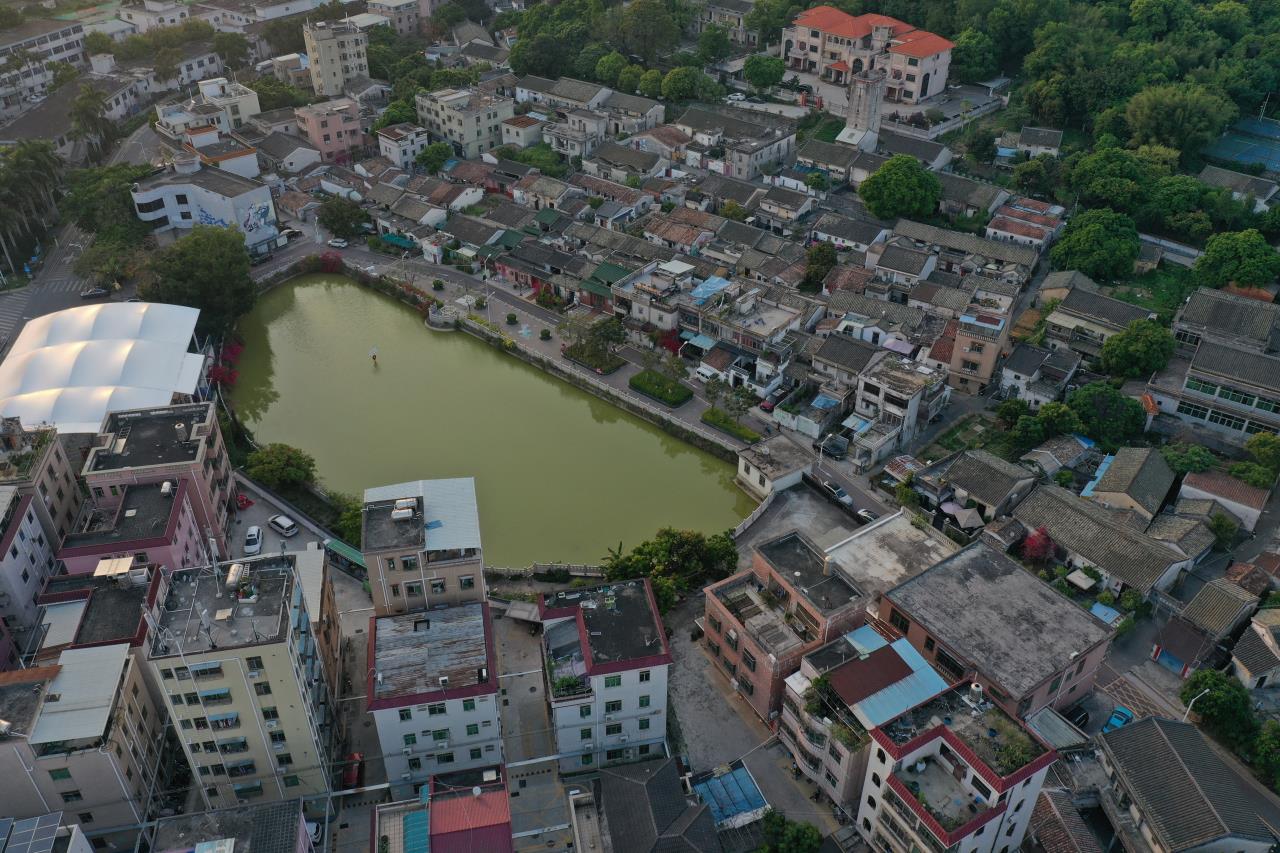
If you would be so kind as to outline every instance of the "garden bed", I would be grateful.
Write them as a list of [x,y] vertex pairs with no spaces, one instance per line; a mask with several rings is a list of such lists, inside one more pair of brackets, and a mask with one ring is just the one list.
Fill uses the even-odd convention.
[[650,369],[645,369],[630,378],[629,385],[632,389],[667,406],[674,408],[684,404],[693,397],[693,390],[679,381]]
[[563,351],[564,356],[577,364],[605,375],[615,372],[626,364],[626,360],[612,352],[606,351],[602,352],[593,350],[580,344],[573,344],[566,347]]
[[753,443],[761,439],[759,434],[735,421],[729,414],[718,408],[712,407],[703,412],[701,416],[702,422],[736,438],[741,441],[748,443]]

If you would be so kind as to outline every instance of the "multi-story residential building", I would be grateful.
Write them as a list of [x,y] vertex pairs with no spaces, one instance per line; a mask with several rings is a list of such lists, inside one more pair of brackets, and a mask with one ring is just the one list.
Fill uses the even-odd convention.
[[1252,433],[1280,431],[1280,306],[1203,288],[1193,294],[1175,317],[1172,328],[1179,347],[1176,357],[1150,379],[1148,387],[1162,413],[1206,429],[1229,444],[1242,444]]
[[[229,556],[228,539],[232,522],[228,508],[235,491],[229,457],[218,424],[216,408],[212,403],[192,403],[146,409],[126,410],[107,414],[87,457],[82,473],[97,508],[115,511],[123,502],[130,486],[171,483],[164,501],[176,501],[179,491],[191,507],[200,536],[217,544],[215,558]],[[206,556],[204,549],[191,548],[192,561]],[[194,563],[165,563],[171,570]],[[187,487],[179,490],[179,483]]]
[[589,158],[594,154],[597,148],[606,138],[608,120],[604,114],[596,111],[579,108],[574,108],[564,113],[564,120],[543,125],[541,129],[542,137],[555,151],[567,157],[576,157]]
[[1096,291],[1074,286],[1046,318],[1045,333],[1046,345],[1055,350],[1071,349],[1089,361],[1099,359],[1103,345],[1109,338],[1125,330],[1131,322],[1141,319],[1155,319],[1155,314],[1147,309],[1106,296]]
[[313,844],[302,798],[272,803],[248,804],[163,818],[153,828],[145,830],[150,842],[149,849],[159,851],[195,849],[260,850],[265,847],[274,847],[283,853],[309,853],[322,848],[319,842]]
[[545,688],[551,710],[561,773],[642,759],[665,751],[668,670],[672,660],[669,645],[648,578],[541,595],[539,611],[544,628]]
[[20,496],[33,498],[31,504],[50,543],[55,546],[69,530],[78,515],[83,498],[76,474],[55,429],[50,427],[25,429],[19,417],[0,417],[0,487],[9,486],[15,487]]
[[155,106],[156,118],[154,126],[158,133],[179,144],[185,141],[189,131],[211,128],[220,135],[229,133],[232,128],[229,117],[225,110],[215,105],[194,99],[181,103],[160,103]]
[[359,103],[346,97],[294,109],[298,131],[321,155],[322,162],[344,164],[353,161],[367,143]]
[[978,236],[900,218],[893,226],[893,234],[887,242],[928,250],[937,256],[937,269],[960,276],[976,275],[1021,287],[1029,281],[1039,260],[1039,252],[1034,248],[1006,242],[986,239]]
[[292,556],[285,555],[174,572],[146,651],[153,684],[158,684],[203,803],[209,808],[257,799],[284,800],[328,791],[332,711],[307,604]]
[[748,28],[744,20],[754,6],[749,0],[711,0],[703,5],[699,21],[700,33],[713,25],[724,30],[733,43],[753,47],[758,43],[759,33]]
[[1275,833],[1258,814],[1247,791],[1253,783],[1227,764],[1193,724],[1155,717],[1149,717],[1096,737],[1102,774],[1096,787],[1098,798],[1124,849],[1145,853],[1183,853],[1206,850],[1226,850],[1262,853],[1275,845]]
[[951,390],[945,373],[883,350],[859,376],[854,404],[854,414],[857,418],[851,447],[855,464],[864,471],[893,454],[899,449],[907,447],[949,403]]
[[237,128],[261,112],[257,92],[245,85],[220,77],[200,81],[198,85],[199,97],[204,103],[210,104],[224,111],[228,119],[228,124],[232,129]]
[[912,484],[926,508],[936,509],[949,502],[975,514],[974,528],[1005,515],[1030,491],[1037,479],[1031,468],[1009,462],[981,449],[973,449],[960,452],[917,470]]
[[982,687],[960,685],[914,707],[870,732],[874,750],[867,764],[856,827],[873,849],[885,853],[903,853],[910,850],[957,850],[966,853],[992,853],[1020,849],[1044,780],[1057,755],[1038,735],[984,697]]
[[485,595],[484,568],[474,479],[468,478],[415,481],[367,489],[364,496],[361,549],[368,570],[376,614],[381,615],[405,613],[441,606],[484,601]]
[[345,84],[354,78],[368,75],[366,52],[368,37],[356,27],[340,22],[326,22],[304,23],[303,34],[313,88],[317,95],[333,98],[343,94]]
[[953,42],[888,16],[876,14],[850,15],[831,6],[817,6],[801,13],[782,33],[782,55],[789,69],[811,73],[836,84],[848,83],[851,76],[867,69],[877,68],[886,72],[885,98],[890,101],[916,104],[946,92]]
[[[27,650],[37,638],[39,625],[38,594],[55,569],[54,552],[56,545],[55,536],[43,525],[34,505],[35,499],[31,494],[23,495],[13,485],[0,485],[0,613],[5,633],[19,650]],[[0,657],[0,667],[7,662]]]
[[801,772],[837,804],[847,805],[859,803],[869,754],[870,731],[947,689],[948,684],[905,639],[888,640],[873,625],[865,625],[804,656],[799,670],[788,676],[778,728],[780,740],[790,752]]
[[1002,365],[1000,383],[1002,389],[1027,402],[1033,411],[1045,403],[1059,401],[1067,386],[1079,368],[1082,360],[1078,354],[1068,348],[1055,351],[1025,343],[1019,343]]
[[123,558],[138,566],[155,565],[171,570],[209,563],[210,559],[208,540],[193,510],[190,493],[198,484],[185,480],[167,483],[150,483],[121,487],[118,501],[113,498],[108,505],[90,507],[73,530],[64,539],[57,556],[65,571],[72,574],[82,574],[94,572],[102,559]]
[[190,17],[190,7],[186,4],[169,0],[141,0],[141,2],[131,2],[122,4],[118,11],[119,17],[134,26],[138,32],[144,32],[161,27],[170,27],[179,25]]
[[51,806],[64,807],[67,819],[103,839],[104,845],[133,846],[138,825],[154,816],[152,805],[160,787],[158,779],[165,740],[165,716],[153,702],[137,658],[130,654],[128,643],[65,650],[54,664],[0,673],[0,772],[4,779],[4,814],[17,819],[45,814]]
[[153,226],[156,232],[191,229],[196,225],[211,225],[236,228],[243,235],[247,249],[254,254],[263,254],[276,246],[280,239],[274,204],[269,187],[264,183],[221,168],[205,168],[198,153],[186,153],[174,157],[172,166],[142,179],[133,185],[131,192],[135,212],[139,219]]
[[[36,19],[25,21],[0,33],[0,64],[6,69],[0,75],[0,115],[12,115],[41,100],[53,80],[54,72],[45,63],[64,62],[80,68],[87,64],[87,57],[83,48],[84,28],[80,22]],[[9,64],[11,57],[29,56],[31,60],[12,68]]]
[[686,156],[690,164],[730,177],[751,181],[759,177],[768,166],[781,164],[789,160],[795,151],[795,123],[772,114],[727,108],[691,107],[671,124],[690,137],[696,145],[690,144]]
[[452,144],[458,155],[464,159],[478,159],[481,154],[502,145],[502,122],[514,115],[514,103],[511,99],[475,91],[455,89],[444,89],[431,92],[419,92],[415,99],[419,120],[434,137]]
[[420,17],[419,0],[372,0],[368,5],[369,13],[384,16],[399,36],[412,36],[418,33]]
[[370,669],[368,677],[368,708],[374,719],[389,781],[395,796],[409,796],[432,775],[503,763],[503,754],[496,647],[487,603],[471,603],[392,616],[374,617],[370,619]]
[[155,565],[135,565],[130,558],[102,560],[94,572],[87,574],[62,574],[49,577],[36,600],[41,610],[39,636],[29,643],[28,656],[38,664],[54,663],[65,650],[123,643],[137,649],[145,643],[168,588],[165,572]]
[[979,540],[885,593],[878,605],[878,617],[907,638],[950,682],[963,680],[980,682],[988,697],[1008,713],[1023,718],[1048,705],[1061,709],[1080,701],[1090,691],[1110,644],[1110,630],[1100,621],[1073,604],[1010,558]]
[[425,128],[407,123],[399,123],[379,129],[376,133],[380,154],[393,163],[396,167],[409,172],[414,171],[416,157],[429,145],[429,135]]
[[[923,567],[956,551],[956,545],[933,528],[917,528],[900,512],[859,529],[854,535],[824,551],[796,530],[755,547],[750,568],[706,588],[704,621],[705,649],[755,713],[767,722],[780,710],[787,677],[799,669],[802,657],[862,624],[875,597]],[[912,554],[910,566],[901,555]]]
[[[995,375],[996,363],[1000,355],[1006,351],[1018,289],[1014,285],[998,280],[978,276],[967,307],[955,318],[956,324],[954,342],[950,364],[950,383],[956,388],[967,393],[983,394]],[[972,284],[975,279],[970,277],[968,284]]]

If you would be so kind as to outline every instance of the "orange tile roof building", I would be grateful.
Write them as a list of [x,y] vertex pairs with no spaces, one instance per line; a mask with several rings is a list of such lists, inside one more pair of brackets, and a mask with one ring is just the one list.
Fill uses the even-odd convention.
[[803,11],[782,34],[783,56],[789,70],[811,73],[835,84],[847,84],[852,76],[866,69],[881,68],[887,72],[885,100],[898,103],[917,104],[945,92],[954,43],[945,38],[890,17],[876,14],[850,15],[833,7],[824,5]]

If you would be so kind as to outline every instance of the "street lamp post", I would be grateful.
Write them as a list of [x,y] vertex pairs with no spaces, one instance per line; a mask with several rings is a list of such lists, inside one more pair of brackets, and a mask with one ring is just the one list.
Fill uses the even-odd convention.
[[1188,719],[1194,705],[1197,700],[1210,692],[1210,688],[1206,688],[1198,694],[1189,702],[1185,711],[1181,719],[1182,722],[1186,722]]

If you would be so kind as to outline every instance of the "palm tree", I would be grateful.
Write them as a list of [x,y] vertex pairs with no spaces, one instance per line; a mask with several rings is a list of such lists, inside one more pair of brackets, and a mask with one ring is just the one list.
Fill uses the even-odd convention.
[[113,128],[112,123],[105,117],[105,100],[103,94],[92,86],[86,83],[81,85],[80,90],[70,107],[71,127],[70,134],[72,138],[85,141],[96,153],[100,152]]
[[10,149],[5,159],[4,179],[8,185],[19,191],[20,204],[45,226],[48,213],[55,205],[55,189],[61,181],[62,161],[54,151],[52,143],[46,140],[27,140]]
[[17,50],[10,54],[5,61],[3,68],[5,74],[19,74],[23,71],[29,69],[31,65],[38,63],[43,64],[42,57],[30,51],[24,50]]

